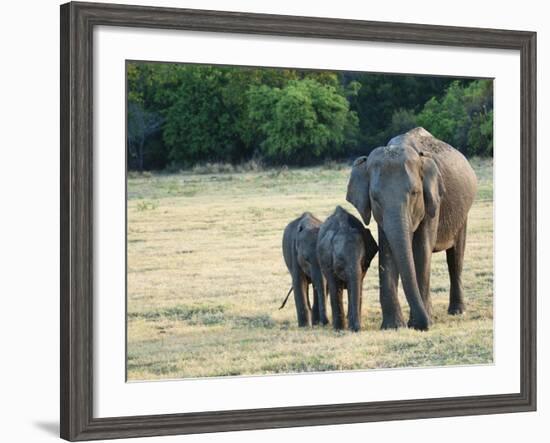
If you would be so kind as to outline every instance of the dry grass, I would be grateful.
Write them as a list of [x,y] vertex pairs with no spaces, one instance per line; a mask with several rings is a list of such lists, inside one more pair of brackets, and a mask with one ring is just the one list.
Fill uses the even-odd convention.
[[[344,199],[349,168],[325,168],[285,169],[217,174],[199,174],[187,173],[129,177],[128,186],[128,379],[132,380],[399,367],[491,363],[493,358],[493,235],[492,161],[473,159],[480,183],[478,198],[470,214],[464,277],[467,312],[463,317],[451,317],[446,314],[449,284],[444,253],[435,254],[432,266],[432,292],[436,325],[425,334],[411,330],[380,331],[381,313],[378,301],[378,280],[376,258],[364,282],[363,329],[360,333],[336,332],[329,328],[298,329],[292,299],[284,310],[277,310],[291,283],[281,253],[281,236],[286,224],[307,209],[323,219],[339,204],[357,213]],[[400,292],[404,314],[408,317],[408,306]]]

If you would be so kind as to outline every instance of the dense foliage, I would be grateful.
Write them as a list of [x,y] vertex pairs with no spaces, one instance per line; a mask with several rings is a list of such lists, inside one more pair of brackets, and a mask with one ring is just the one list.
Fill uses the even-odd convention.
[[393,136],[419,125],[458,148],[467,155],[492,155],[492,80],[457,80],[435,77],[260,68],[249,68],[153,63],[129,63],[127,69],[128,105],[128,164],[131,169],[162,169],[168,167],[186,167],[206,161],[239,163],[253,158],[269,164],[311,164],[326,159],[348,158],[368,152]]
[[249,111],[248,115],[252,123],[258,129],[259,151],[262,157],[268,161],[280,163],[306,163],[321,157],[340,156],[347,145],[353,145],[358,123],[357,115],[350,110],[348,101],[339,92],[337,88],[331,85],[324,85],[313,79],[291,80],[282,88],[273,88],[263,85],[251,88],[248,93]]
[[493,105],[492,80],[480,80],[471,83],[467,86],[462,86],[457,82],[451,83],[444,96],[440,98],[432,97],[425,105],[422,111],[418,115],[415,122],[419,125],[423,126],[435,136],[457,147],[461,147],[465,155],[493,156]]

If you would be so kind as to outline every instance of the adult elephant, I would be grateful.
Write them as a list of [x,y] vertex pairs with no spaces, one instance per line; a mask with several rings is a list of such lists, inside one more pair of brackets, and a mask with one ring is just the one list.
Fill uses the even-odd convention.
[[368,157],[359,157],[354,163],[348,185],[347,200],[354,205],[368,226],[372,213],[378,225],[380,297],[383,316],[382,329],[404,327],[403,317],[397,296],[398,277],[400,276],[410,309],[409,327],[426,331],[431,323],[430,278],[431,256],[433,252],[446,251],[450,282],[450,301],[448,313],[453,315],[465,312],[461,275],[462,271],[466,237],[467,217],[477,192],[477,180],[471,165],[459,151],[419,127],[390,140],[387,146],[376,148]]

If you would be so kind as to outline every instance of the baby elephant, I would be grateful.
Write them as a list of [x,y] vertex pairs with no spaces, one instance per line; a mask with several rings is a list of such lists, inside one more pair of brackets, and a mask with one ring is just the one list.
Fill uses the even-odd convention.
[[361,329],[361,311],[362,283],[371,262],[378,251],[378,247],[370,231],[363,226],[362,222],[338,205],[333,214],[321,225],[317,246],[318,256],[322,271],[327,281],[331,304],[334,329],[343,329],[345,325],[343,302],[343,289],[347,288],[348,298],[348,326],[353,332]]
[[[328,321],[326,314],[326,284],[321,271],[317,257],[316,246],[321,221],[306,211],[302,216],[289,223],[284,231],[282,246],[285,263],[292,277],[292,288],[294,295],[298,321],[298,325],[302,327],[320,323],[326,325]],[[308,291],[311,282],[314,290],[313,313],[309,302]]]

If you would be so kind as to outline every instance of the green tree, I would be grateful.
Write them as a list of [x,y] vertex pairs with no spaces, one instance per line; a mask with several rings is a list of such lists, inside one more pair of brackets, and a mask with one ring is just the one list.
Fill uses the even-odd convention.
[[128,103],[127,118],[128,162],[134,165],[138,170],[143,171],[146,163],[146,159],[150,152],[147,148],[148,145],[146,143],[151,136],[160,131],[163,121],[162,117],[157,113],[152,112],[145,110],[142,104],[131,101]]
[[166,122],[164,126],[163,138],[168,148],[169,159],[176,164],[188,164],[207,159],[222,161],[231,161],[238,153],[237,148],[239,141],[236,131],[235,112],[227,105],[223,92],[228,82],[226,70],[213,67],[198,66],[185,69],[182,73],[183,80],[176,92],[176,97],[175,101],[166,112]]
[[261,136],[260,149],[263,156],[270,162],[303,164],[311,162],[323,156],[336,157],[341,154],[345,145],[353,142],[353,135],[357,128],[357,117],[349,108],[348,102],[336,87],[328,84],[322,84],[311,78],[300,80],[291,80],[282,88],[272,88],[264,85],[251,88],[248,93],[249,105],[249,118],[259,129]]
[[412,109],[405,109],[401,108],[393,112],[390,127],[390,133],[395,135],[404,133],[418,126],[417,117],[415,113]]
[[493,110],[483,110],[472,117],[472,125],[468,134],[466,153],[468,155],[493,156]]
[[128,166],[139,169],[164,168],[170,163],[189,165],[205,160],[239,162],[257,155],[270,162],[307,164],[325,158],[347,157],[368,151],[378,145],[384,144],[393,136],[421,124],[438,136],[463,149],[466,154],[492,155],[492,83],[488,81],[457,80],[435,77],[267,68],[256,68],[136,62],[127,64],[128,116]]
[[174,163],[182,165],[207,160],[237,162],[251,157],[258,142],[258,131],[251,123],[249,117],[247,92],[251,87],[260,85],[283,86],[289,81],[298,79],[297,71],[285,69],[242,68],[214,66],[186,65],[167,65],[154,74],[158,85],[162,90],[152,95],[151,101],[154,105],[163,108],[166,121],[163,130],[163,140],[168,148],[169,160]]
[[[162,123],[166,121],[166,113],[169,108],[177,99],[177,90],[184,80],[185,65],[176,64],[132,62],[127,64],[127,88],[128,92],[127,123],[128,131],[127,138],[129,167],[137,169],[162,169],[166,167],[169,161],[167,147],[163,140],[163,126],[161,125],[153,131],[149,130],[153,121]],[[143,130],[147,134],[142,141],[140,134]]]
[[[389,139],[396,134],[394,126],[399,123],[397,119],[401,119],[401,124],[405,116],[404,111],[409,113],[406,119],[410,120],[410,115],[421,111],[424,104],[432,97],[439,97],[445,93],[445,88],[451,83],[450,79],[439,77],[385,74],[359,73],[344,73],[342,77],[345,84],[354,81],[360,82],[361,87],[356,95],[350,98],[351,109],[358,114],[360,131],[359,140],[359,146],[362,152],[368,151],[378,146],[386,144]],[[396,112],[401,113],[395,116]]]
[[449,87],[445,95],[439,99],[434,97],[428,101],[417,117],[417,122],[437,137],[451,144],[468,156],[475,155],[490,156],[493,152],[493,92],[491,79],[472,81],[469,85],[464,86],[458,82],[453,82]]

